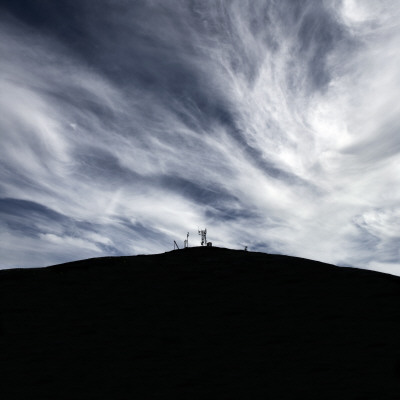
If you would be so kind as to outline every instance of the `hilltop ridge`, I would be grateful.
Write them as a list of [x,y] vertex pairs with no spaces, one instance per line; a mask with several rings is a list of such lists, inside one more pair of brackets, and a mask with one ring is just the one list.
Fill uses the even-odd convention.
[[64,399],[83,398],[110,399],[176,397],[195,399],[214,398],[296,398],[300,396],[311,398],[395,398],[400,391],[400,348],[398,343],[400,314],[400,278],[370,271],[339,267],[300,258],[213,247],[177,250],[154,255],[96,258],[31,270],[0,271],[1,315],[0,338],[2,357],[0,373],[11,398],[35,397]]

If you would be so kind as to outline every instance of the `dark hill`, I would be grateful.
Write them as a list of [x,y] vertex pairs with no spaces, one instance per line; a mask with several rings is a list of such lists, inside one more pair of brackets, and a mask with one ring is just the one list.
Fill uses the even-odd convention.
[[91,259],[40,269],[0,271],[1,330],[0,341],[0,399],[156,399],[160,398],[211,399],[296,399],[302,397],[324,399],[400,399],[400,278],[369,271],[338,267],[297,258],[216,248],[192,248],[157,255]]

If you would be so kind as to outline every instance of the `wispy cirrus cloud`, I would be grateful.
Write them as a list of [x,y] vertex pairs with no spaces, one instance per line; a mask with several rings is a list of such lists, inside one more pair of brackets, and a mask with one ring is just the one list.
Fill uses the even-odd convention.
[[345,265],[376,269],[398,275],[399,261],[399,181],[398,94],[396,89],[400,79],[398,71],[399,7],[395,2],[338,1],[334,2],[288,1],[278,2],[221,1],[208,3],[179,1],[169,4],[159,1],[130,3],[102,1],[95,7],[88,0],[72,6],[62,0],[58,6],[32,1],[29,14],[17,5],[6,5],[0,24],[0,52],[8,56],[0,58],[0,132],[2,145],[0,151],[0,235],[3,267],[45,265],[92,256],[149,253],[169,249],[173,240],[182,240],[188,230],[194,235],[198,226],[208,226],[211,240],[217,245],[289,254]]

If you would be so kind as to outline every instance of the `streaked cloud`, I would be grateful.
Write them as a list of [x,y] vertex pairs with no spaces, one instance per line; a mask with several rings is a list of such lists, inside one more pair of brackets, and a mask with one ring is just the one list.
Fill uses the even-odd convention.
[[87,0],[73,6],[61,0],[57,7],[41,2],[30,2],[29,11],[18,3],[4,6],[0,26],[0,52],[8,57],[0,57],[0,231],[2,267],[47,265],[87,257],[160,252],[171,249],[173,240],[182,242],[188,230],[191,244],[197,243],[197,226],[208,228],[210,240],[216,245],[280,253],[399,274],[400,146],[398,111],[400,7],[395,1],[301,1],[238,1],[186,2],[141,1],[133,3],[101,1],[95,4]]

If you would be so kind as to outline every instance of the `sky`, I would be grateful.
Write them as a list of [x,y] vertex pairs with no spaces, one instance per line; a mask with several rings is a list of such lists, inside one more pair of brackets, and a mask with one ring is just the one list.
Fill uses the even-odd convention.
[[172,250],[174,239],[181,246],[189,231],[189,246],[201,245],[198,230],[207,228],[207,239],[217,246],[302,257],[339,265],[370,269],[400,276],[400,2],[396,0],[78,0],[0,0],[0,268],[35,267],[94,257],[159,253]]

